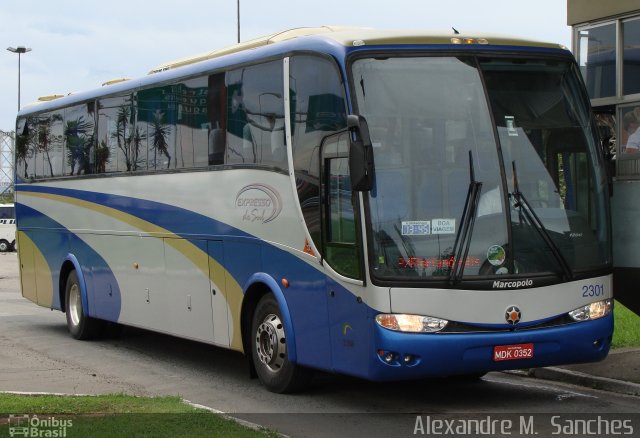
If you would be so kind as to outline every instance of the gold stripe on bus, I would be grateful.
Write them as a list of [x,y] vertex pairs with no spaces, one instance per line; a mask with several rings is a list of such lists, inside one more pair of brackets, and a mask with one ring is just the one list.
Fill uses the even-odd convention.
[[202,263],[199,254],[203,252],[198,246],[168,230],[137,217],[113,208],[67,196],[54,194],[33,192],[21,192],[21,196],[28,196],[45,199],[72,205],[99,213],[130,225],[152,237],[163,238],[165,242],[182,254],[208,278],[216,285],[222,287],[221,292],[230,309],[232,330],[230,347],[239,351],[243,351],[240,324],[240,315],[243,296],[241,287],[219,262],[206,254],[208,263]]
[[43,307],[51,308],[53,303],[53,283],[51,269],[43,254],[33,241],[28,237],[26,233],[19,231],[17,235],[21,261],[20,268],[23,296]]

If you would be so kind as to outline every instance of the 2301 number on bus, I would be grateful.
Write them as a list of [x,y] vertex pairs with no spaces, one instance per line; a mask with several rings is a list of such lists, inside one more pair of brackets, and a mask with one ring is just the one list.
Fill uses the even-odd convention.
[[527,344],[517,344],[509,345],[495,346],[493,350],[493,360],[496,361],[519,360],[524,359],[529,359],[533,358],[534,354],[534,343],[529,343]]

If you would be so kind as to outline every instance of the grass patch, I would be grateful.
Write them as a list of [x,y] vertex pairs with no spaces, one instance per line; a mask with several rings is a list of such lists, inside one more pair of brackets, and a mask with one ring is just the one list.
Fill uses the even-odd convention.
[[[0,436],[9,436],[10,428],[36,426],[38,436],[93,437],[101,437],[110,438],[116,436],[139,437],[191,437],[195,436],[264,437],[278,437],[275,433],[265,430],[254,430],[206,410],[195,408],[186,404],[178,397],[157,397],[151,398],[122,395],[82,396],[21,395],[7,394],[0,394]],[[24,419],[17,427],[15,417],[9,425],[9,414],[16,416],[28,415],[30,420]],[[23,434],[24,430],[14,430],[15,436],[32,436]]]
[[640,347],[640,317],[620,303],[616,300],[614,308],[614,332],[612,344],[612,348],[635,347]]

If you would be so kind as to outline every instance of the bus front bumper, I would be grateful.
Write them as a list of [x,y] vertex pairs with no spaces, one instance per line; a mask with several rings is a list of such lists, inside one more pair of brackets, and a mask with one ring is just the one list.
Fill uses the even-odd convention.
[[[423,334],[401,333],[385,329],[374,323],[374,349],[367,378],[379,381],[396,380],[463,375],[476,375],[491,371],[542,367],[574,363],[594,362],[602,360],[607,356],[610,347],[613,330],[613,312],[605,317],[595,320],[539,329],[524,329],[520,331],[481,333],[443,333]],[[532,349],[531,357],[523,359],[519,357],[523,347]],[[512,356],[506,353],[511,347],[519,352]],[[523,355],[529,355],[528,351]]]

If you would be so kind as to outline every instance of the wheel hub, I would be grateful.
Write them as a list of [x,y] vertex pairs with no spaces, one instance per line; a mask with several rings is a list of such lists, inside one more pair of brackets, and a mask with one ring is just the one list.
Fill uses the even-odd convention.
[[80,292],[78,284],[73,284],[70,289],[69,294],[69,311],[71,322],[73,326],[77,326],[80,322],[81,312],[81,307],[82,305]]
[[285,334],[282,322],[278,316],[274,314],[269,314],[264,319],[257,329],[255,338],[257,355],[260,361],[271,371],[276,372],[281,369],[286,357],[286,343]]

